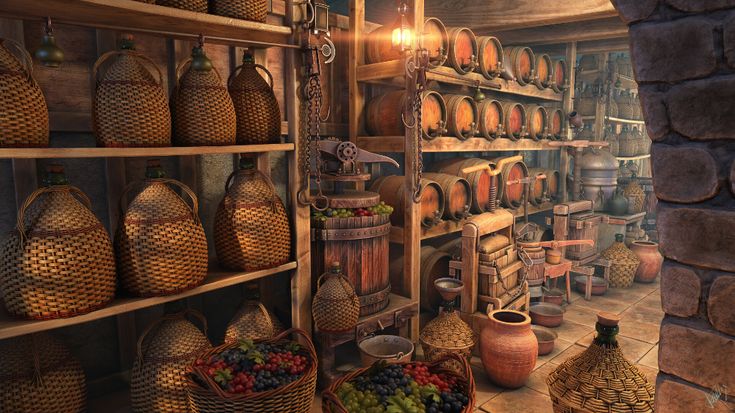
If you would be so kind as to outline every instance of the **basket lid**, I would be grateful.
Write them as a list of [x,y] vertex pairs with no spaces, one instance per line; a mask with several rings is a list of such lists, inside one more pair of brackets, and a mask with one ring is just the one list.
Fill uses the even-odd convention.
[[30,379],[36,372],[36,357],[40,374],[54,370],[74,357],[62,343],[45,333],[37,333],[12,338],[0,341],[0,377],[0,381],[11,379]]
[[209,349],[212,347],[206,336],[191,322],[182,315],[176,315],[165,317],[154,324],[149,332],[143,336],[141,348],[141,354],[144,361],[174,361],[191,358],[198,353]]
[[462,320],[461,320],[457,311],[441,311],[439,315],[425,326],[420,335],[420,341],[428,345],[445,349],[463,349],[474,346],[476,339],[475,335],[471,328]]

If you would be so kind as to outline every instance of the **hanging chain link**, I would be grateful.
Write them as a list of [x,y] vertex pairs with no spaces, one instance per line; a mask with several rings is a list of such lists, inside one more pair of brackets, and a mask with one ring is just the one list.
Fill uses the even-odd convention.
[[[413,97],[412,110],[415,121],[415,149],[416,157],[414,160],[414,182],[415,188],[412,200],[416,203],[420,202],[423,190],[422,185],[423,161],[423,149],[422,144],[423,138],[422,115],[422,102],[423,94],[426,88],[426,70],[428,62],[420,61],[415,71],[416,77],[415,93]],[[424,59],[424,56],[418,56],[417,59]]]

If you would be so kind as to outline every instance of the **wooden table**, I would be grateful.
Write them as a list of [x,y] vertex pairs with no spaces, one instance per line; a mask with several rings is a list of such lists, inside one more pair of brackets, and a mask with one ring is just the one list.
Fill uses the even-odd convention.
[[571,303],[571,278],[570,273],[572,266],[572,261],[567,259],[563,259],[559,264],[554,264],[544,263],[544,280],[549,279],[555,279],[564,276],[566,279],[566,289],[567,303]]

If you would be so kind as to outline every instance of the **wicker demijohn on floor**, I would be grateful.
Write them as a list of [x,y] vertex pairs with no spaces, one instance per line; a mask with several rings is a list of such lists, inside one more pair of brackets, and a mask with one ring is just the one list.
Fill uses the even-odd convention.
[[46,186],[38,189],[30,195],[19,209],[16,230],[5,240],[0,257],[0,289],[8,312],[19,317],[35,319],[47,319],[69,317],[95,310],[112,300],[115,290],[115,264],[111,240],[105,228],[90,209],[91,205],[86,195],[77,188],[69,185],[60,165],[50,165],[45,180]]
[[[138,353],[131,374],[131,395],[133,410],[137,413],[184,413],[189,411],[185,376],[188,366],[195,361],[197,355],[212,348],[206,336],[206,319],[196,311],[189,310],[182,313],[167,315],[151,324],[139,337],[137,348]],[[193,316],[201,322],[204,328],[204,333],[186,319],[187,314]]]
[[344,332],[354,328],[357,323],[360,313],[360,301],[350,280],[342,274],[340,263],[335,261],[328,272],[321,275],[317,282],[317,291],[312,302],[312,313],[316,327],[320,332]]
[[625,359],[615,337],[619,330],[619,316],[609,313],[599,312],[596,327],[597,335],[590,347],[582,353],[567,360],[548,376],[546,381],[552,401],[554,413],[654,413],[654,387],[637,368]]
[[86,411],[86,399],[85,376],[80,364],[64,345],[45,333],[37,333],[8,339],[0,341],[0,411],[11,413],[35,413],[39,412],[76,413]]
[[[459,312],[445,309],[440,312],[438,316],[427,324],[421,332],[420,337],[420,343],[423,349],[424,355],[427,361],[435,361],[450,353],[458,354],[469,359],[473,348],[476,342],[476,336],[472,330],[459,316]],[[455,361],[451,360],[445,367],[450,368],[455,371],[459,371],[460,365]]]
[[268,0],[210,0],[210,11],[212,14],[246,20],[261,22],[265,22],[268,12]]
[[[146,180],[142,182],[143,190],[131,201],[120,222],[115,238],[115,248],[119,280],[124,289],[138,296],[157,296],[177,293],[199,285],[206,278],[208,262],[207,242],[204,230],[199,220],[197,197],[190,188],[178,181],[166,178],[159,160],[149,160],[146,172]],[[191,199],[193,208],[188,205],[170,186],[177,187]],[[137,182],[126,187],[122,194],[121,201],[132,188],[142,183]]]
[[[0,147],[46,147],[49,143],[49,121],[47,105],[41,89],[32,76],[33,69],[31,57],[25,49],[14,41],[0,38]],[[18,59],[9,48],[15,49],[22,59]]]
[[615,234],[615,241],[613,245],[601,253],[602,257],[610,261],[611,265],[609,279],[610,287],[615,288],[625,288],[630,287],[633,283],[637,269],[640,263],[640,259],[624,244],[624,234]]
[[249,339],[255,340],[260,339],[269,339],[279,334],[284,331],[284,327],[275,315],[264,306],[261,302],[256,299],[245,300],[242,306],[233,317],[227,326],[225,334],[224,341],[228,343]]

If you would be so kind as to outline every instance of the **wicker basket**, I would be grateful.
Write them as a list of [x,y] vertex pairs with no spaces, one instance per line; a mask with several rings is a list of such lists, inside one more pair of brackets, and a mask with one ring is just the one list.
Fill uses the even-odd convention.
[[207,13],[208,9],[208,5],[207,0],[155,0],[155,4],[163,6],[186,10],[191,11],[203,13]]
[[628,184],[625,188],[623,194],[630,202],[628,210],[629,213],[635,214],[643,212],[646,195],[637,180],[635,174],[634,174]]
[[[467,323],[460,319],[458,311],[452,311],[442,310],[437,317],[429,322],[420,333],[419,341],[423,349],[424,355],[427,361],[435,361],[440,359],[448,354],[458,354],[464,357],[469,361],[471,357],[471,353],[476,343],[476,337],[474,333]],[[456,372],[461,372],[461,364],[456,362],[456,360],[451,360],[444,364],[444,367],[449,368]]]
[[79,361],[75,359],[65,346],[45,333],[37,333],[0,341],[0,407],[3,412],[22,413],[52,412],[57,413],[77,413],[86,411],[86,397],[85,376]]
[[[206,336],[206,319],[196,311],[189,310],[184,312],[165,316],[148,326],[138,339],[137,355],[131,374],[131,395],[133,410],[138,413],[183,413],[189,411],[185,377],[188,366],[196,360],[197,355],[212,348]],[[204,328],[204,333],[186,319],[186,315],[192,315],[200,321]]]
[[611,262],[609,279],[610,287],[615,288],[625,288],[630,287],[633,283],[636,271],[640,263],[640,261],[636,254],[632,252],[629,248],[625,246],[623,234],[615,234],[616,242],[610,247],[601,253],[601,256]]
[[[444,373],[456,377],[460,386],[469,399],[469,401],[462,413],[470,413],[474,411],[475,397],[475,383],[472,371],[469,363],[466,358],[454,353],[448,353],[443,357],[427,364],[431,373]],[[348,382],[366,373],[371,367],[365,367],[353,371],[334,381],[322,394],[322,411],[325,413],[349,413],[349,412],[336,394],[337,389],[344,383]],[[457,372],[442,367],[449,362],[453,363],[455,362],[462,366],[462,372],[458,374]]]
[[291,249],[290,227],[285,208],[277,194],[270,178],[256,169],[244,158],[241,162],[242,168],[230,175],[225,185],[225,196],[220,203],[215,216],[214,241],[217,257],[222,266],[235,270],[254,271],[284,264],[290,259]]
[[[187,377],[187,389],[189,394],[190,406],[191,411],[195,413],[250,412],[267,413],[310,413],[315,396],[317,376],[317,356],[313,345],[306,332],[299,329],[290,329],[271,339],[262,341],[273,343],[283,341],[292,334],[300,337],[303,344],[298,353],[308,358],[309,365],[300,378],[284,386],[266,391],[248,394],[230,394],[225,392],[207,376],[195,368],[189,368],[190,373]],[[229,343],[215,348],[199,356],[205,359],[220,352],[238,346],[238,343]],[[194,375],[198,380],[207,383],[207,387],[202,387],[193,380]]]
[[[41,89],[32,76],[32,59],[26,50],[16,42],[0,38],[0,147],[46,147],[49,143],[49,121],[47,105]],[[14,48],[23,59],[19,60],[7,47]]]
[[317,290],[312,303],[312,313],[316,327],[321,332],[344,332],[355,328],[360,314],[360,300],[348,278],[343,275],[339,262],[334,262],[327,273],[322,274],[317,281]]
[[7,239],[2,248],[2,256],[0,264],[0,289],[8,312],[17,316],[34,319],[48,319],[70,317],[100,308],[113,299],[115,288],[115,264],[111,240],[105,228],[90,209],[90,201],[82,191],[68,184],[60,166],[52,165],[46,180],[50,185],[34,191],[19,209],[16,229]]
[[[97,81],[93,105],[93,124],[98,146],[109,147],[154,147],[171,146],[171,119],[166,96],[162,86],[163,78],[160,70],[151,59],[135,51],[130,39],[123,41],[123,50],[107,52],[98,59],[93,68],[93,78]],[[101,80],[98,76],[101,65],[114,56],[117,58],[104,73]],[[144,65],[145,61],[154,67],[158,75],[156,80]]]
[[[123,288],[136,296],[159,296],[177,293],[199,285],[206,278],[208,262],[207,242],[204,230],[199,220],[197,198],[191,189],[179,181],[163,178],[163,171],[158,160],[148,162],[147,179],[143,183],[144,189],[133,199],[123,217],[116,233],[115,246],[119,279]],[[181,197],[169,188],[169,185],[177,186],[192,199],[193,209],[189,207]],[[127,193],[140,182],[126,186],[121,197],[121,207]]]
[[269,339],[276,336],[284,331],[284,327],[277,317],[264,306],[260,301],[254,300],[247,300],[233,317],[229,323],[225,333],[224,342],[229,343],[249,339],[253,340],[264,339]]
[[[273,90],[273,78],[269,71],[263,66],[255,63],[254,57],[250,52],[246,51],[243,58],[243,64],[234,69],[228,80],[228,89],[234,104],[237,120],[237,144],[263,144],[280,142],[281,118],[280,109]],[[270,86],[258,72],[257,68],[264,70],[270,80]]]
[[265,22],[268,12],[268,0],[210,0],[210,11],[212,14],[246,20],[261,22]]
[[[213,67],[209,70],[199,70],[192,68],[190,64],[193,59],[189,58],[177,67],[177,84],[172,95],[172,110],[174,137],[174,143],[179,146],[234,145],[236,141],[236,118],[234,106],[226,87],[222,86],[222,81],[218,71]],[[192,54],[192,58],[201,58],[204,52],[201,47],[194,47]],[[181,75],[184,68],[188,69]]]

